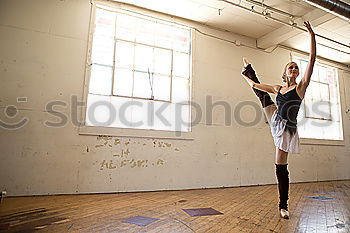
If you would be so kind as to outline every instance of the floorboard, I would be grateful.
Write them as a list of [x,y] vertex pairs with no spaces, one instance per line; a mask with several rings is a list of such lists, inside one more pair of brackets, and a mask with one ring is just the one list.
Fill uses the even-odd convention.
[[[23,197],[9,197],[3,198],[0,208],[0,232],[47,232],[51,233],[60,232],[147,232],[155,233],[172,232],[182,232],[186,233],[195,232],[247,232],[251,233],[264,232],[269,233],[273,232],[342,233],[350,233],[350,180],[340,181],[315,182],[291,184],[289,206],[291,215],[289,220],[281,219],[278,212],[278,200],[277,185],[193,190],[106,194],[70,195]],[[224,214],[222,215],[191,217],[181,209],[192,209],[194,208],[212,208]],[[160,219],[146,226],[140,226],[128,223],[123,223],[124,219],[135,216],[143,216]]]

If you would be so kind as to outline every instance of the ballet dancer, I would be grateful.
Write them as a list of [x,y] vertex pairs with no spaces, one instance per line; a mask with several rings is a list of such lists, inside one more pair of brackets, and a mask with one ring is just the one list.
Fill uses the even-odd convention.
[[[263,110],[268,120],[276,149],[276,157],[275,161],[279,195],[279,208],[280,216],[285,219],[289,218],[288,206],[289,178],[289,172],[287,168],[288,162],[287,163],[288,153],[300,153],[300,146],[299,137],[297,129],[297,115],[302,101],[305,95],[306,90],[310,82],[316,57],[316,45],[315,34],[309,22],[303,22],[310,36],[311,41],[310,46],[310,51],[308,64],[304,75],[298,84],[296,80],[299,74],[299,66],[294,62],[287,63],[284,69],[282,77],[284,85],[269,85],[260,83],[253,68],[246,58],[243,58],[244,67],[242,73],[243,77],[252,88],[262,104]],[[277,94],[276,99],[277,107],[268,93]]]

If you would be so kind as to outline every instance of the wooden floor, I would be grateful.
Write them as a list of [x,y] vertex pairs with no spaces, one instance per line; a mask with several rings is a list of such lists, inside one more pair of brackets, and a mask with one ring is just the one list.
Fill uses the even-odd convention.
[[[277,205],[277,185],[245,187],[195,190],[134,193],[48,196],[26,197],[8,197],[3,199],[0,208],[0,232],[123,232],[288,232],[350,232],[350,181],[334,181],[330,182],[320,182],[291,184],[289,205],[291,216],[289,220],[281,219],[278,214]],[[223,215],[191,217],[181,209],[204,208],[213,208],[223,213]],[[144,216],[160,219],[146,226],[139,226],[121,221],[132,216]]]

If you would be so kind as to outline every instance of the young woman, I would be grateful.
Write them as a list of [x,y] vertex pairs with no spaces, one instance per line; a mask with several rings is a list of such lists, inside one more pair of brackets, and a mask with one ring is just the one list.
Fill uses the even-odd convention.
[[[289,62],[285,67],[282,77],[284,85],[269,85],[260,83],[252,67],[248,62],[246,58],[243,58],[244,66],[242,74],[245,79],[252,88],[260,100],[265,114],[270,125],[272,134],[276,148],[276,174],[278,182],[279,196],[279,207],[281,218],[289,219],[288,205],[287,205],[289,186],[289,173],[287,167],[287,161],[288,153],[300,153],[300,148],[299,137],[297,129],[297,115],[302,101],[305,95],[306,90],[310,82],[316,56],[316,46],[315,35],[309,22],[304,22],[304,25],[309,33],[311,40],[311,44],[309,60],[304,76],[297,84],[296,79],[299,74],[299,68],[297,64],[293,62]],[[268,93],[277,94],[276,98],[277,108]]]

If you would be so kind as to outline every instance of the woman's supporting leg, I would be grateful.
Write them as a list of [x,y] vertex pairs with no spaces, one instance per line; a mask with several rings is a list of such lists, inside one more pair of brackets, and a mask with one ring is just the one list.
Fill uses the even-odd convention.
[[[281,212],[282,217],[286,218],[290,217],[287,211],[288,210],[288,206],[287,202],[289,198],[289,173],[287,167],[287,162],[288,152],[283,151],[278,148],[276,148],[276,174],[278,182],[279,198],[279,208]],[[282,210],[286,210],[283,212],[282,214]]]
[[[288,153],[280,149],[276,148],[276,174],[278,182],[279,196],[280,201],[279,204],[279,208],[281,211],[281,216],[285,218],[289,218],[288,207],[287,203],[289,194],[289,173],[287,167],[287,161]],[[261,103],[269,124],[273,115],[277,109],[276,105],[275,105],[270,96],[267,92],[261,91],[253,88],[254,91]],[[245,68],[245,70],[241,73],[246,76],[255,82],[260,83],[256,75],[254,70],[249,63]]]
[[276,148],[276,157],[275,164],[279,164],[281,165],[288,164],[288,152],[286,152],[278,148]]

